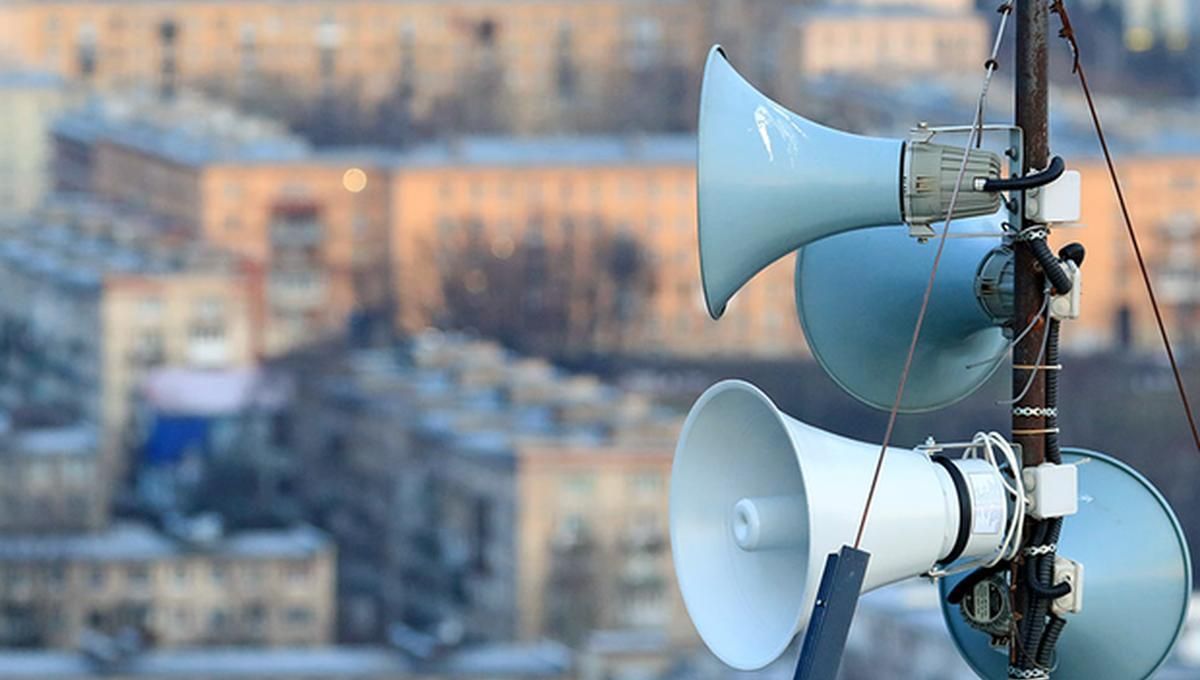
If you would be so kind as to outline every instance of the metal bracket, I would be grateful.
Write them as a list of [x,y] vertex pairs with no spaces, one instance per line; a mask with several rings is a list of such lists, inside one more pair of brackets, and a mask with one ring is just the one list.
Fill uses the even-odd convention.
[[[984,124],[978,128],[980,132],[980,141],[990,132],[1008,132],[1008,145],[1003,154],[1010,162],[1010,175],[1024,175],[1026,171],[1024,155],[1024,134],[1022,128],[1008,124]],[[970,125],[932,126],[921,122],[917,127],[910,130],[909,141],[930,142],[939,135],[970,135],[976,128]],[[1007,215],[1006,222],[1011,228],[1012,232],[1019,230],[1024,209],[1024,197],[1022,192],[1013,192],[1017,194],[1004,203]],[[911,237],[925,239],[937,236],[929,224],[909,225]]]

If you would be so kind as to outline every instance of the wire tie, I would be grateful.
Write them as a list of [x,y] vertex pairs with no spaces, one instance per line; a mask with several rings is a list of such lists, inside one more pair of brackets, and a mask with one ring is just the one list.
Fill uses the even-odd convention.
[[1063,368],[1062,364],[1045,365],[1037,364],[1013,364],[1011,368],[1022,370],[1062,370]]
[[1046,240],[1049,236],[1050,232],[1048,228],[1040,226],[1032,227],[1022,230],[1015,235],[1014,240],[1018,242],[1026,242],[1036,240]]
[[1012,410],[1014,416],[1023,417],[1057,417],[1058,413],[1056,407],[1022,406],[1015,406]]
[[1056,427],[1054,428],[1024,429],[1013,429],[1011,433],[1015,436],[1025,436],[1051,434],[1059,434],[1060,429]]

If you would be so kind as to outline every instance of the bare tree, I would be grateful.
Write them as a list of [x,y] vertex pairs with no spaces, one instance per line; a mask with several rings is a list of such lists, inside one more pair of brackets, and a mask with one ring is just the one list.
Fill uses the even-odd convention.
[[537,217],[521,237],[498,236],[476,219],[457,224],[435,248],[441,278],[442,300],[433,317],[445,327],[471,330],[526,353],[556,357],[626,349],[644,318],[646,300],[653,295],[656,285],[654,272],[642,245],[630,234],[616,231],[599,220],[588,220],[586,225],[564,220],[560,233],[548,238]]

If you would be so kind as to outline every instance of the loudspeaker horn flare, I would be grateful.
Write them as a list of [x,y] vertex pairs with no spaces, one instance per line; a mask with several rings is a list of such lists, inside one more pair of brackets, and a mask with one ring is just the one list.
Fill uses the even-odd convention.
[[[758,389],[746,382],[731,380],[715,384],[698,399],[684,424],[673,463],[670,497],[670,538],[676,572],[687,611],[705,644],[726,664],[745,671],[760,668],[775,660],[808,624],[826,557],[854,541],[881,446],[831,434],[785,415]],[[871,556],[863,588],[868,590],[924,573],[938,563],[993,555],[1002,540],[1008,512],[1002,481],[996,469],[981,460],[961,460],[939,464],[920,451],[889,448],[861,545]]]

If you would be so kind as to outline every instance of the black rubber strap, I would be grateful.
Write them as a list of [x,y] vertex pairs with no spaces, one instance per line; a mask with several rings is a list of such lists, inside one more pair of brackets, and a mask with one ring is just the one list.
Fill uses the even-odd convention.
[[939,564],[946,565],[951,564],[961,556],[967,546],[971,533],[972,515],[971,500],[965,477],[960,469],[954,464],[953,460],[942,455],[934,455],[931,460],[946,469],[957,492],[960,515],[959,529],[955,542],[949,554],[940,560]]

